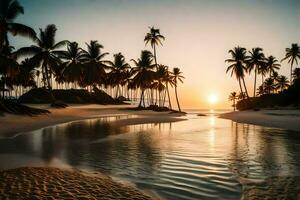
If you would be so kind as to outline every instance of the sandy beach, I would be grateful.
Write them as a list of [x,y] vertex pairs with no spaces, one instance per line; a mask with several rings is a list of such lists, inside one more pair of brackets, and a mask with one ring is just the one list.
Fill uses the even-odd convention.
[[27,167],[25,168],[21,168],[3,171],[0,172],[0,199],[9,199],[13,200],[20,199],[26,199],[30,200],[45,199],[49,200],[60,199],[68,199],[93,200],[97,199],[108,200],[120,199],[129,200],[149,200],[153,198],[140,192],[133,187],[114,181],[109,177],[99,173],[94,174],[81,172],[77,170],[67,169],[63,170],[55,168],[39,168]]
[[21,115],[15,115],[7,114],[3,117],[0,116],[0,136],[10,137],[18,133],[31,131],[53,125],[77,120],[90,119],[108,116],[127,115],[135,115],[140,116],[137,118],[132,118],[115,122],[115,125],[121,126],[148,123],[173,122],[179,121],[184,119],[178,118],[182,114],[169,114],[169,112],[138,111],[129,110],[130,106],[126,105],[73,105],[64,109],[49,108],[49,105],[32,105],[35,107],[47,109],[51,112],[51,114],[34,116],[33,117]]
[[241,123],[245,123],[263,126],[270,127],[280,128],[295,131],[300,131],[300,110],[262,110],[258,111],[240,111],[221,114],[219,117],[224,119],[228,119]]

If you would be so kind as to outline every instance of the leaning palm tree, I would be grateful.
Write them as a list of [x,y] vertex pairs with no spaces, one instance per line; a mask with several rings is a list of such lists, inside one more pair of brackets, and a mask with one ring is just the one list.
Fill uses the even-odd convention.
[[145,101],[144,96],[145,90],[150,84],[154,77],[155,77],[154,74],[153,68],[157,65],[153,64],[153,54],[150,52],[145,50],[141,52],[141,57],[137,60],[132,59],[131,61],[133,61],[135,65],[136,66],[132,68],[132,73],[134,76],[132,80],[135,86],[139,87],[141,91],[141,95],[139,105],[139,107],[142,107],[142,101],[145,108]]
[[286,88],[289,86],[287,77],[285,76],[280,76],[277,78],[276,85],[276,89],[280,89],[281,92]]
[[179,68],[173,68],[173,78],[174,82],[173,80],[174,83],[175,93],[177,104],[177,105],[180,113],[181,111],[180,105],[179,103],[177,91],[178,82],[179,80],[182,84],[183,82],[183,80],[184,76],[183,78],[182,73]]
[[149,27],[150,31],[151,32],[147,33],[144,39],[144,40],[146,44],[146,46],[149,42],[152,48],[153,48],[154,54],[154,60],[156,65],[157,65],[157,61],[156,46],[160,44],[161,46],[162,44],[162,40],[165,40],[165,37],[164,36],[160,34],[160,30],[155,28],[152,26],[153,27]]
[[108,53],[102,53],[101,50],[103,47],[102,45],[97,42],[99,41],[90,41],[90,44],[86,43],[87,47],[87,50],[83,50],[83,59],[84,63],[83,74],[83,82],[80,84],[83,86],[90,86],[98,84],[99,85],[104,84],[105,77],[106,73],[105,69],[107,69],[106,60],[103,60],[106,55],[107,57]]
[[230,93],[229,97],[229,101],[232,101],[233,103],[233,105],[232,105],[234,109],[235,112],[236,108],[236,100],[238,97],[236,92],[231,92],[233,93]]
[[290,77],[290,81],[292,84],[292,77],[293,67],[294,63],[298,64],[298,59],[300,59],[300,48],[297,43],[293,43],[295,44],[292,44],[291,48],[286,48],[286,53],[285,57],[280,61],[283,61],[287,59],[288,59],[288,63],[291,63]]
[[52,85],[50,81],[51,77],[51,74],[55,72],[59,66],[61,62],[60,58],[58,56],[61,51],[57,50],[64,46],[69,42],[65,40],[57,43],[55,42],[55,38],[57,29],[55,25],[53,24],[52,24],[47,26],[44,30],[40,29],[39,39],[38,37],[36,40],[37,45],[33,45],[29,47],[24,47],[19,49],[16,53],[17,57],[24,56],[30,56],[32,55],[31,61],[34,63],[41,64],[42,70],[43,79],[46,80],[46,87],[51,90],[52,89]]
[[277,69],[278,71],[281,65],[279,64],[277,59],[273,56],[270,56],[266,58],[266,68],[269,73],[269,77],[271,77],[271,76]]
[[263,53],[262,52],[263,49],[258,47],[256,48],[252,48],[252,51],[249,51],[250,55],[247,61],[248,69],[248,70],[250,74],[253,69],[255,74],[254,81],[254,92],[253,96],[255,97],[256,93],[256,82],[257,74],[260,70],[260,69],[265,63],[265,58]]
[[230,67],[229,65],[226,71],[227,74],[230,70],[231,72],[231,76],[235,75],[239,83],[240,91],[243,95],[244,94],[243,89],[241,84],[241,80],[242,80],[244,85],[246,96],[249,97],[247,89],[244,78],[245,76],[245,72],[247,71],[246,64],[248,57],[246,54],[246,49],[238,46],[239,47],[235,47],[233,50],[229,50],[228,54],[229,53],[230,53],[232,58],[226,60],[224,61],[230,63]]
[[62,76],[67,82],[71,82],[75,83],[75,85],[81,82],[83,74],[83,67],[82,63],[83,59],[83,53],[81,47],[80,49],[77,42],[73,42],[68,44],[67,51],[63,51],[59,52],[59,57],[64,60],[66,61],[62,63],[61,67],[62,71],[61,72]]
[[0,46],[9,46],[8,35],[8,33],[10,33],[14,36],[19,35],[28,37],[34,39],[36,38],[36,35],[35,31],[31,28],[25,25],[19,23],[15,23],[14,21],[20,14],[24,14],[24,10],[22,6],[20,4],[18,0],[1,0],[0,3]]

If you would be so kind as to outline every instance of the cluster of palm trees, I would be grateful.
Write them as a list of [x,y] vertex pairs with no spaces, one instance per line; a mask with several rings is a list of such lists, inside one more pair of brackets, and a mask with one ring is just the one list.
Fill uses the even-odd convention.
[[[136,98],[140,94],[139,107],[145,107],[151,105],[156,105],[160,107],[164,107],[167,101],[170,109],[172,109],[169,87],[174,87],[178,108],[181,112],[177,92],[177,86],[183,79],[182,73],[179,68],[173,68],[171,71],[167,65],[158,64],[157,59],[157,45],[162,45],[162,41],[166,38],[160,34],[160,30],[150,26],[150,31],[146,35],[144,39],[146,45],[150,43],[154,53],[144,50],[141,53],[140,58],[131,60],[134,65],[133,67],[127,62],[124,56],[120,53],[115,54],[112,62],[104,58],[109,54],[103,51],[103,46],[97,41],[91,41],[87,43],[85,49],[80,47],[77,42],[71,42],[67,40],[56,42],[56,34],[57,30],[56,26],[52,24],[43,29],[39,29],[39,35],[33,29],[25,25],[13,22],[18,15],[25,13],[23,7],[19,4],[18,0],[1,0],[0,6],[0,88],[2,91],[1,97],[12,96],[13,92],[17,96],[21,95],[28,89],[41,86],[52,92],[53,85],[60,89],[67,88],[85,88],[92,91],[96,86],[115,97],[125,96],[131,99]],[[35,44],[15,50],[10,44],[8,38],[8,32],[14,36],[18,35],[30,38]],[[17,62],[23,58],[25,58],[22,62]]]
[[[279,76],[277,71],[281,66],[278,60],[274,56],[270,56],[266,57],[264,53],[262,48],[257,47],[247,52],[246,48],[240,47],[238,46],[228,52],[232,57],[224,61],[230,64],[228,65],[226,73],[230,72],[232,77],[234,74],[238,81],[240,90],[239,96],[236,92],[232,92],[229,97],[229,101],[233,101],[233,107],[235,107],[235,100],[240,99],[250,98],[249,93],[246,86],[245,79],[246,74],[254,73],[254,81],[253,98],[257,95],[263,95],[272,93],[281,92],[285,89],[289,87],[289,85],[293,84],[293,80],[297,80],[299,77],[300,68],[293,69],[294,63],[298,64],[298,59],[300,59],[300,47],[296,44],[292,44],[291,48],[286,48],[286,56],[280,61],[282,62],[286,60],[291,64],[291,69],[290,82],[287,77],[282,75]],[[261,84],[257,89],[257,78],[259,74],[261,77]]]

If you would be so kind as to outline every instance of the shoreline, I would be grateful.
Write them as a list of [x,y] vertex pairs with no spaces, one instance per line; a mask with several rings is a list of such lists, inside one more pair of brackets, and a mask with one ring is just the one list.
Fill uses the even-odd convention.
[[219,115],[219,118],[232,120],[238,123],[244,123],[262,126],[267,127],[277,128],[284,129],[292,131],[300,132],[300,110],[264,110],[256,111],[248,110],[246,111],[240,111],[225,113]]
[[150,123],[162,123],[175,122],[185,120],[179,117],[183,115],[178,113],[161,112],[157,112],[146,110],[138,111],[127,109],[132,107],[125,105],[96,105],[92,104],[90,105],[74,105],[63,109],[57,108],[51,108],[47,105],[35,105],[32,107],[47,109],[52,113],[48,114],[34,116],[20,115],[5,114],[5,116],[0,117],[0,137],[12,137],[18,134],[32,131],[48,127],[70,122],[83,120],[88,119],[94,119],[104,117],[108,117],[130,115],[135,115],[139,117],[124,120],[120,120],[115,123],[116,125],[121,126],[141,124]]

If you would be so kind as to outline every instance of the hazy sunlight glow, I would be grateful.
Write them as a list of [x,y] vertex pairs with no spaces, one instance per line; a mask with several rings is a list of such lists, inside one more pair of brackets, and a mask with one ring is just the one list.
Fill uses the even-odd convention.
[[213,94],[210,94],[208,97],[208,102],[211,104],[213,104],[217,103],[218,99],[217,95]]

